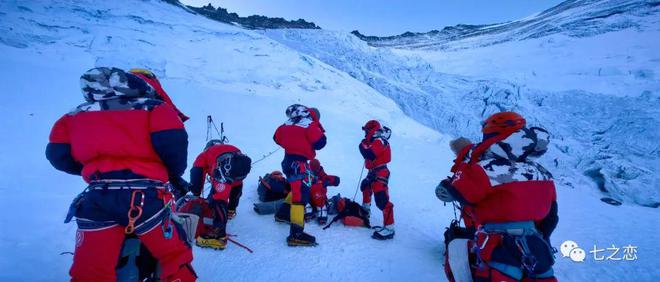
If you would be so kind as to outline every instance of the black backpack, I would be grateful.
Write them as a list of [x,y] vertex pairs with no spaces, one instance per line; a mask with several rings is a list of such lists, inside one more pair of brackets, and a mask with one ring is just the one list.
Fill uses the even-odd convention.
[[343,198],[339,195],[330,198],[330,204],[334,210],[336,208],[337,215],[323,228],[324,230],[328,228],[335,222],[339,220],[350,216],[358,218],[362,220],[364,227],[371,228],[369,217],[369,212],[366,210],[359,204],[355,202],[348,198]]
[[248,175],[251,170],[251,166],[252,160],[246,155],[240,152],[229,152],[221,155],[217,157],[216,162],[217,166],[214,172],[214,176],[218,181],[223,179],[229,182],[239,181],[244,179]]
[[268,202],[277,200],[285,198],[289,191],[290,190],[288,182],[284,176],[280,171],[275,171],[265,174],[263,177],[259,177],[259,181],[257,189],[258,194],[260,202]]

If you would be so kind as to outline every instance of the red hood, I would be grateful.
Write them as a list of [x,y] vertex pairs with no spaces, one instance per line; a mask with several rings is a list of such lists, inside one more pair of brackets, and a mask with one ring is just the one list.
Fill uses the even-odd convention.
[[179,117],[184,123],[186,121],[190,118],[179,110],[165,91],[162,87],[159,81],[156,77],[150,78],[145,75],[141,73],[136,72],[131,74],[133,74],[139,77],[149,84],[149,85],[155,89],[157,93],[163,101],[173,107],[177,113]]

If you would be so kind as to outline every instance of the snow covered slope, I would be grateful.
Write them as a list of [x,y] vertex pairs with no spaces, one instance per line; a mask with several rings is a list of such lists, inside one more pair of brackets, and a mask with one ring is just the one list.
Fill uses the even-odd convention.
[[660,166],[660,150],[656,141],[660,136],[660,130],[656,125],[660,118],[657,106],[660,100],[660,91],[650,90],[627,97],[610,96],[578,90],[556,92],[532,88],[502,79],[474,77],[450,74],[438,71],[438,67],[416,56],[403,55],[389,49],[372,47],[350,34],[330,31],[288,30],[268,30],[265,34],[287,45],[346,72],[392,99],[411,117],[440,132],[479,140],[479,122],[495,111],[514,110],[520,112],[534,124],[548,128],[553,135],[555,149],[546,156],[545,165],[552,169],[563,185],[570,187],[591,187],[619,200],[654,207],[660,205],[660,185],[658,174]]
[[[342,186],[331,190],[351,197],[357,184],[361,161],[355,145],[360,139],[362,122],[371,118],[381,119],[394,129],[391,191],[397,224],[397,238],[388,242],[378,242],[369,238],[370,230],[335,226],[323,232],[316,224],[307,225],[322,245],[315,248],[287,248],[284,241],[289,227],[274,223],[271,217],[259,217],[251,211],[251,202],[256,201],[256,177],[279,167],[281,152],[257,164],[248,178],[238,216],[229,223],[228,231],[239,236],[235,238],[255,250],[254,255],[232,245],[223,252],[195,249],[195,266],[202,281],[262,281],[266,280],[343,281],[349,280],[370,281],[444,281],[442,269],[442,232],[453,215],[450,207],[443,207],[433,195],[434,186],[448,171],[451,160],[446,137],[404,115],[424,108],[416,104],[400,109],[403,103],[386,98],[377,91],[392,97],[380,83],[364,84],[361,75],[322,62],[312,56],[257,33],[214,22],[160,1],[110,1],[73,0],[69,1],[0,1],[0,82],[2,101],[0,108],[5,118],[0,120],[0,147],[5,148],[0,156],[0,200],[4,208],[0,221],[0,279],[11,281],[65,281],[72,256],[59,253],[74,250],[75,224],[62,224],[69,202],[84,186],[81,179],[53,170],[43,155],[51,124],[63,114],[82,101],[77,79],[81,73],[94,66],[145,67],[153,69],[177,104],[192,119],[185,124],[190,134],[189,163],[205,144],[205,118],[208,113],[224,123],[230,141],[255,159],[276,148],[271,139],[274,128],[283,121],[285,107],[295,101],[320,107],[329,142],[319,156],[327,171],[342,176]],[[560,280],[622,280],[628,274],[638,281],[651,281],[660,277],[656,263],[660,255],[653,235],[660,223],[657,210],[628,205],[617,207],[603,205],[589,189],[568,189],[562,185],[559,190],[561,224],[552,239],[555,245],[570,238],[585,246],[634,245],[640,249],[637,262],[596,262],[592,260],[579,264],[558,258],[556,270]],[[506,92],[484,89],[491,84],[458,76],[449,76],[457,90],[483,85],[473,96],[489,93],[501,98]],[[471,124],[454,127],[466,133],[474,132],[478,116],[469,104],[454,103],[463,109]],[[410,62],[401,58],[401,79],[391,82],[397,86],[406,78],[417,78],[419,72],[404,73]],[[437,106],[435,100],[418,96],[421,100]],[[358,65],[379,62],[365,59]],[[382,53],[396,59],[394,54]]]

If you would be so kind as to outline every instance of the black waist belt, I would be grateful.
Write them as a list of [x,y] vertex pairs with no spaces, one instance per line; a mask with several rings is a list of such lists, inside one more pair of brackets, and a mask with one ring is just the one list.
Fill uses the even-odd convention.
[[387,169],[387,165],[385,164],[383,165],[381,165],[373,168],[368,171],[371,172],[375,172],[379,171],[383,169]]
[[89,190],[110,190],[133,189],[147,189],[151,188],[160,189],[164,189],[164,183],[160,181],[156,180],[146,179],[134,179],[130,180],[116,179],[109,179],[105,180],[96,180],[92,181],[88,187]]

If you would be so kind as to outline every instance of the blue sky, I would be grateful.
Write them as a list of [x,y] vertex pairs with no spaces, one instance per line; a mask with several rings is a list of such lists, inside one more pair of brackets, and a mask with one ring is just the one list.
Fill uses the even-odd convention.
[[461,23],[472,24],[482,24],[495,23],[518,19],[549,8],[563,1],[560,0],[409,0],[232,0],[179,0],[183,3],[194,6],[201,6],[211,3],[216,7],[219,5],[242,16],[260,14],[272,17],[282,17],[291,20],[301,18],[314,22],[325,29],[351,31],[357,29],[368,35],[393,35],[408,31],[423,32]]

